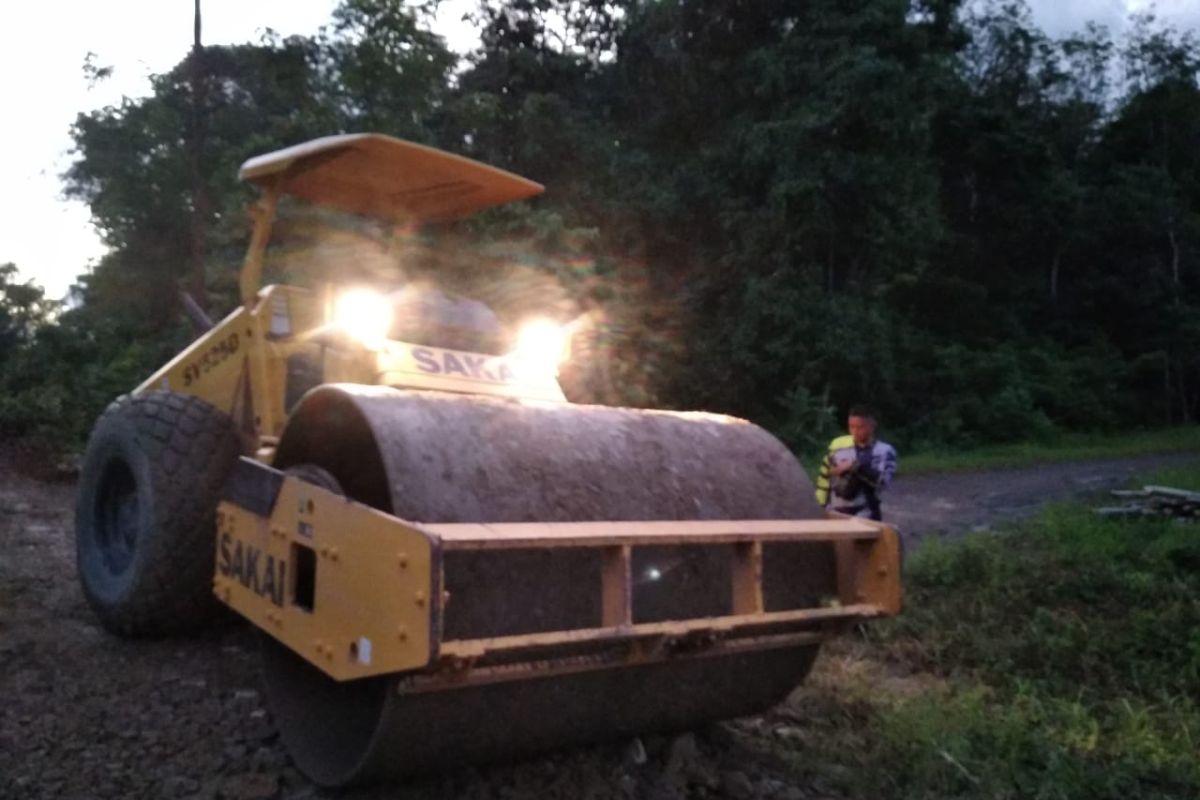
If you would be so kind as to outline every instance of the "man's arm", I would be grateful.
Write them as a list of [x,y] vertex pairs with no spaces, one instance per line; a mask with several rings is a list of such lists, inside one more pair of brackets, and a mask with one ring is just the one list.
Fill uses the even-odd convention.
[[829,496],[830,482],[832,471],[832,451],[828,451],[822,460],[815,486],[815,494],[818,504],[825,508],[827,504]]
[[823,507],[828,505],[832,475],[841,474],[844,470],[836,469],[833,463],[833,457],[836,452],[847,447],[853,447],[853,439],[849,436],[841,436],[831,440],[821,464],[815,486],[815,495],[818,503]]
[[861,464],[856,473],[875,490],[880,491],[888,487],[894,478],[898,460],[896,451],[892,446],[885,443],[877,443],[872,453],[870,464]]

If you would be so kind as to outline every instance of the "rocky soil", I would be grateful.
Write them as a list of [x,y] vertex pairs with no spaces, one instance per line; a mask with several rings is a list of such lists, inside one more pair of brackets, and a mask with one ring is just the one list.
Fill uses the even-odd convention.
[[[900,478],[884,498],[884,518],[896,524],[910,544],[926,535],[957,535],[965,532],[989,529],[997,524],[1033,514],[1046,502],[1084,496],[1107,497],[1108,490],[1126,487],[1131,479],[1161,469],[1200,461],[1200,454],[1184,452],[1072,463],[1056,463],[1013,469],[904,477],[902,459]],[[1111,498],[1101,501],[1111,504]]]
[[262,698],[255,633],[232,619],[201,638],[133,643],[110,636],[97,625],[77,585],[72,537],[73,485],[35,480],[0,462],[0,798],[227,798],[231,800],[268,800],[272,798],[479,798],[532,799],[729,797],[798,800],[823,796],[816,786],[794,786],[786,765],[759,743],[766,718],[721,725],[677,737],[651,737],[562,753],[519,764],[482,769],[472,768],[391,787],[375,787],[332,795],[313,786],[291,766]]
[[[200,638],[149,642],[120,641],[100,629],[79,592],[73,560],[72,525],[73,485],[34,480],[18,464],[0,462],[0,798],[227,798],[231,800],[326,797],[290,765],[262,697],[254,632],[232,620]],[[713,726],[678,737],[651,737],[557,754],[519,764],[482,769],[471,768],[398,786],[372,788],[341,794],[349,798],[565,798],[769,798],[804,800],[830,797],[818,779],[800,779],[789,753],[803,748],[803,709],[811,704],[804,688],[771,715]],[[1000,506],[1018,510],[1045,500],[1049,492],[1097,488],[1087,475],[1125,476],[1128,462],[1072,466],[1080,478],[1057,486],[1044,475],[1028,481],[1019,473],[899,481],[886,507],[912,534],[924,529],[959,530],[976,525],[986,488],[1007,498]],[[845,660],[836,653],[821,658],[813,683],[820,685],[823,670],[846,670]],[[970,510],[970,515],[921,518],[939,502]]]

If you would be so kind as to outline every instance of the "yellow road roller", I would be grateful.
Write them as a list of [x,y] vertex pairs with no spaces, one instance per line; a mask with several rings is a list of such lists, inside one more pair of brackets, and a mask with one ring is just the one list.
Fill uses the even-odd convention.
[[543,191],[534,181],[455,155],[374,133],[325,137],[247,160],[239,174],[262,190],[240,279],[241,305],[98,418],[83,461],[76,513],[78,567],[85,596],[105,628],[132,637],[177,634],[203,624],[223,603],[259,628],[267,699],[285,746],[302,772],[327,787],[484,761],[762,712],[781,699],[808,674],[822,640],[851,624],[900,612],[900,544],[895,530],[878,523],[824,515],[798,462],[778,440],[750,422],[722,415],[568,404],[557,379],[558,332],[545,324],[514,344],[435,313],[406,286],[260,286],[273,222],[282,196],[409,227],[447,222]]

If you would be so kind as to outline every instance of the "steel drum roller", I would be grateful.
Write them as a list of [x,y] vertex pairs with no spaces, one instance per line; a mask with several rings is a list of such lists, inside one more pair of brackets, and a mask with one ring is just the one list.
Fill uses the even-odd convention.
[[[806,475],[789,451],[767,432],[747,422],[722,416],[555,404],[350,385],[325,386],[308,393],[293,412],[278,446],[276,468],[313,464],[331,473],[348,497],[416,522],[519,522],[817,518],[823,516]],[[265,636],[265,682],[282,736],[301,768],[318,782],[329,785],[494,759],[651,730],[679,730],[709,720],[755,713],[775,704],[805,677],[818,646],[672,659],[663,662],[435,691],[410,692],[403,675],[338,684]],[[598,626],[599,568],[594,552],[566,549],[448,553],[444,567],[450,599],[445,612],[443,640]],[[727,560],[705,547],[655,547],[635,558],[634,622],[729,614]],[[815,605],[821,596],[837,593],[832,547],[820,544],[787,544],[765,559],[764,588],[767,610]]]

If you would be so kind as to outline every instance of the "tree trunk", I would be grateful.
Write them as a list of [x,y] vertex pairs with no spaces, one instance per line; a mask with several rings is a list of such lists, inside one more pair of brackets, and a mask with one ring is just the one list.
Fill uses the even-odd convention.
[[1058,298],[1058,288],[1061,260],[1061,251],[1056,250],[1051,267],[1049,288],[1051,301],[1056,303]]
[[1172,388],[1170,366],[1170,354],[1164,351],[1163,355],[1164,363],[1164,385],[1163,398],[1165,406],[1165,424],[1169,427],[1172,423],[1171,402]]
[[1176,288],[1176,298],[1178,301],[1178,289],[1180,282],[1180,250],[1177,239],[1173,221],[1169,224],[1168,231],[1168,238],[1171,248],[1171,254],[1172,274],[1173,282]]
[[190,61],[191,119],[190,133],[187,144],[187,152],[192,188],[191,231],[191,294],[197,305],[204,311],[208,310],[205,273],[207,220],[210,212],[210,199],[201,164],[201,157],[206,134],[206,85],[201,38],[201,13],[200,0],[195,0],[194,25],[194,40]]
[[1189,398],[1187,390],[1187,378],[1186,369],[1177,369],[1175,377],[1180,399],[1180,421],[1184,424],[1190,424],[1192,421],[1192,417]]
[[836,290],[836,244],[832,232],[828,238],[827,261],[828,268],[827,273],[827,293],[832,296]]
[[974,226],[977,220],[977,213],[979,202],[979,196],[975,174],[973,172],[966,175],[966,183],[969,194],[968,207],[969,211],[968,218],[970,224]]

